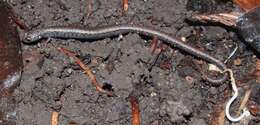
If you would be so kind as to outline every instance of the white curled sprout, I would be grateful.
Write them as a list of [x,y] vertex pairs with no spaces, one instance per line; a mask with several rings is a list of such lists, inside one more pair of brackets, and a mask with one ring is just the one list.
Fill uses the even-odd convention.
[[234,102],[238,95],[238,91],[235,81],[235,77],[234,79],[233,73],[231,69],[227,69],[223,71],[223,73],[226,72],[228,72],[230,76],[231,83],[233,91],[234,92],[232,97],[227,103],[225,108],[225,112],[226,116],[228,119],[229,120],[232,122],[237,122],[241,120],[243,118],[250,115],[250,113],[245,107],[243,110],[241,115],[237,117],[233,117],[231,116],[229,110],[230,112],[230,107],[233,102]]

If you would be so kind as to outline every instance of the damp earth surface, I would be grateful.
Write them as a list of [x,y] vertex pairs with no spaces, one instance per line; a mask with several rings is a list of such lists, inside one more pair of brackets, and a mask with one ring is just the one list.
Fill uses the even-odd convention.
[[[173,47],[167,47],[158,57],[156,51],[152,54],[151,49],[152,38],[141,36],[135,33],[130,33],[125,35],[112,38],[106,38],[94,41],[67,39],[47,39],[35,44],[22,44],[24,63],[24,69],[22,79],[19,87],[15,90],[14,95],[17,101],[16,111],[17,119],[17,125],[49,125],[52,111],[56,111],[60,112],[59,125],[67,125],[72,122],[82,125],[131,125],[131,106],[127,96],[134,93],[138,100],[141,116],[141,125],[207,125],[211,123],[216,113],[216,105],[224,103],[229,99],[227,95],[231,93],[230,86],[228,81],[220,85],[215,86],[203,80],[201,76],[201,72],[207,72],[213,76],[218,74],[214,71],[208,72],[208,63],[203,61]],[[195,24],[186,20],[196,12],[187,9],[187,0],[129,0],[129,8],[127,12],[122,12],[122,2],[117,0],[13,0],[8,3],[10,3],[19,17],[30,29],[34,29],[52,26],[63,25],[91,27],[120,24],[136,24],[154,28],[167,33],[180,39],[184,40],[185,43],[197,48],[223,61],[226,60],[235,47],[239,47],[235,55],[227,61],[227,66],[233,69],[235,74],[236,79],[243,79],[253,69],[255,57],[252,51],[244,44],[233,30],[217,26],[206,26]],[[103,94],[97,92],[89,79],[77,65],[66,55],[57,50],[57,47],[63,47],[71,50],[80,55],[88,55],[88,65],[96,76],[99,83],[105,87],[112,89],[117,96],[113,97],[109,97]],[[232,9],[231,3],[223,1],[220,7],[225,6]],[[239,58],[241,63],[234,65],[234,63]],[[240,103],[236,102],[234,105],[238,107]],[[159,41],[159,46],[161,46],[162,41]],[[156,58],[158,60],[153,64]]]

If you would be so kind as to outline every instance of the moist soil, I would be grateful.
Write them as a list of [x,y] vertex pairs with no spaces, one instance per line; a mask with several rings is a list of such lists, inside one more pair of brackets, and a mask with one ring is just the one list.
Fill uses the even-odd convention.
[[[54,39],[44,40],[35,44],[23,44],[24,70],[20,86],[15,90],[14,95],[17,101],[16,113],[17,117],[17,125],[49,125],[52,111],[60,112],[59,125],[67,125],[73,122],[80,125],[131,125],[131,105],[128,99],[128,95],[134,95],[138,100],[142,125],[205,125],[210,124],[215,116],[215,106],[219,104],[224,104],[229,98],[231,91],[228,81],[219,85],[214,85],[203,80],[201,76],[201,72],[207,72],[213,76],[218,76],[219,74],[213,71],[209,72],[207,68],[209,64],[182,51],[177,48],[172,47],[168,47],[158,56],[157,50],[152,54],[151,47],[152,39],[135,33],[130,33],[125,35],[111,38],[106,38],[94,41],[67,39]],[[152,27],[184,41],[185,43],[197,48],[223,61],[227,59],[236,46],[238,48],[237,52],[227,61],[227,66],[233,69],[236,79],[242,79],[248,75],[253,69],[255,58],[251,48],[246,47],[237,35],[234,29],[227,28],[220,26],[205,26],[187,20],[194,12],[186,9],[187,0],[129,0],[129,8],[127,12],[122,11],[122,0],[14,0],[8,2],[13,6],[15,11],[19,17],[30,29],[34,29],[60,25],[91,27],[96,27],[119,24],[135,24],[148,27]],[[112,97],[102,94],[96,91],[90,80],[74,62],[73,59],[57,50],[57,47],[63,47],[71,50],[77,53],[91,69],[97,78],[98,82],[106,89],[110,89],[114,92],[116,96]],[[223,1],[218,7],[213,1],[216,10],[224,6],[230,9],[233,9],[232,3]],[[235,102],[233,113],[239,105],[239,102]],[[201,9],[204,11],[208,9],[212,12],[212,8],[210,6]],[[158,46],[163,46],[160,40]],[[226,121],[227,125],[231,123]]]

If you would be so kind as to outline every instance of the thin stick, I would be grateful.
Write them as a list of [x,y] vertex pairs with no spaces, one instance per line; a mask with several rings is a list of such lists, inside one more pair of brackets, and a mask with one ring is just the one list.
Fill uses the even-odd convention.
[[92,13],[92,3],[93,1],[92,0],[88,0],[88,10],[87,17],[89,17]]
[[253,73],[254,78],[255,76],[256,82],[258,82],[259,84],[260,80],[260,59],[257,59],[255,63],[255,69]]
[[96,88],[97,91],[108,95],[109,96],[113,96],[113,93],[105,90],[103,89],[96,79],[95,75],[92,72],[90,68],[86,65],[78,58],[77,58],[75,53],[65,48],[60,48],[62,47],[58,48],[58,50],[64,53],[69,56],[74,58],[76,64],[77,64],[83,69],[85,74],[90,78],[91,82]]
[[151,45],[150,50],[152,54],[154,53],[157,47],[158,43],[158,38],[157,37],[153,37],[153,39]]
[[127,12],[129,5],[128,4],[128,0],[123,0],[123,11],[126,12]]
[[223,110],[220,114],[218,118],[218,125],[224,125],[225,119],[225,111]]
[[52,125],[58,125],[59,113],[55,111],[53,113],[52,111],[51,124]]
[[137,99],[133,96],[129,96],[129,100],[131,104],[132,108],[131,107],[132,111],[132,125],[140,125],[140,114],[139,105]]
[[248,101],[251,94],[251,89],[250,89],[246,91],[245,94],[245,95],[241,103],[237,112],[238,115],[245,107]]

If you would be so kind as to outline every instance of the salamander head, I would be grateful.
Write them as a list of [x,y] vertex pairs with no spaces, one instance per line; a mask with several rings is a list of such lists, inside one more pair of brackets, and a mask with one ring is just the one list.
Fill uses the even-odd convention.
[[41,39],[42,37],[40,33],[40,32],[35,31],[29,32],[31,31],[27,32],[26,32],[22,38],[23,38],[22,41],[26,43],[32,43],[37,41]]

